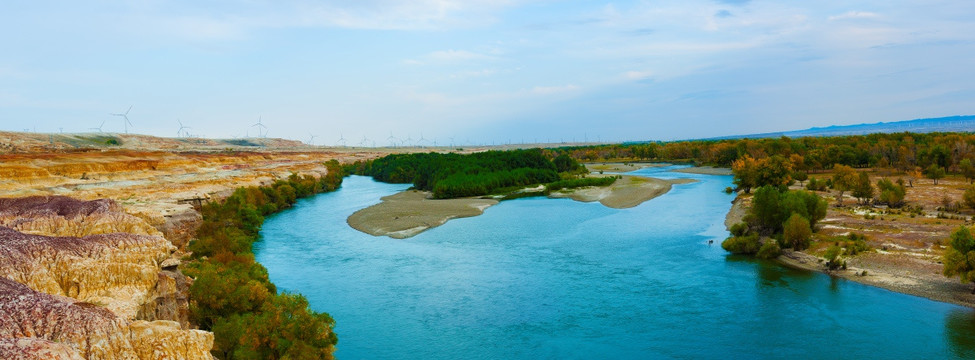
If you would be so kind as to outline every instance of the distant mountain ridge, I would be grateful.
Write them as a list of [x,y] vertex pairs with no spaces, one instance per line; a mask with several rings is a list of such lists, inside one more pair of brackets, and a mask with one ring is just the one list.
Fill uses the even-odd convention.
[[882,122],[870,124],[844,125],[837,125],[825,127],[815,127],[803,130],[742,135],[738,135],[709,138],[707,140],[739,139],[748,138],[768,138],[785,136],[790,138],[801,137],[816,137],[835,136],[864,135],[874,133],[886,133],[909,132],[919,133],[940,132],[975,132],[975,115],[963,115],[937,118],[929,118],[892,122]]

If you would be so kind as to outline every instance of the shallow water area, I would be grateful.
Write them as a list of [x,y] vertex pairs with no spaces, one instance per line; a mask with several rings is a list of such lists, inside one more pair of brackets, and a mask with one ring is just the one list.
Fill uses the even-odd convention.
[[680,166],[642,169],[628,174],[667,178],[693,178],[701,181],[674,186],[669,193],[633,208],[620,210],[564,199],[530,198],[502,202],[476,217],[457,219],[406,240],[370,236],[350,228],[344,220],[353,212],[378,202],[380,197],[406,189],[408,185],[382,184],[365,177],[348,177],[340,190],[300,201],[295,207],[268,218],[254,251],[279,289],[305,294],[314,309],[328,312],[336,319],[339,342],[336,356],[345,359],[427,358],[447,359],[548,358],[850,358],[975,358],[975,315],[971,309],[878,289],[820,274],[727,254],[718,244],[728,235],[722,223],[734,197],[721,191],[731,184],[731,177],[667,172]]

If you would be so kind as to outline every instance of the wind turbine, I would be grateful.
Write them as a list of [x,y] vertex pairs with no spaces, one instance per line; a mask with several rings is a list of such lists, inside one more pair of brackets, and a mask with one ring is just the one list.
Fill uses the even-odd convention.
[[310,134],[309,136],[309,140],[308,144],[314,146],[314,138],[317,136],[315,135]]
[[[267,130],[266,126],[262,124],[262,116],[259,116],[259,121],[255,124],[252,125],[252,127],[257,127],[258,129],[258,138],[266,137]],[[264,135],[262,137],[261,132],[261,128],[265,129]]]
[[182,124],[180,119],[177,119],[177,120],[179,124],[179,128],[177,132],[177,137],[183,136],[184,137],[189,137],[189,133],[185,130],[190,128],[191,127],[187,127]]
[[406,140],[404,140],[404,144],[407,146],[413,146],[412,143],[412,138],[409,134]]
[[128,118],[127,115],[131,109],[132,108],[131,104],[130,107],[123,113],[111,113],[110,115],[123,117],[124,121],[123,120],[124,130],[127,135],[127,127],[131,125],[133,125],[132,124]]
[[366,145],[369,140],[365,135],[364,135],[362,139],[359,143],[360,147],[365,147],[365,143]]
[[392,132],[390,132],[390,136],[386,139],[390,142],[391,146],[392,147],[396,147],[396,140],[399,140],[394,136],[393,136]]
[[99,133],[103,132],[102,129],[106,121],[103,121],[101,125],[98,127],[89,128],[91,129],[89,130],[98,131]]
[[346,145],[346,140],[342,134],[340,132],[340,137],[337,141],[337,145],[340,144],[342,144],[339,146],[345,147]]
[[421,131],[420,138],[417,140],[416,144],[421,147],[424,145],[422,145],[426,140],[423,136],[422,132]]

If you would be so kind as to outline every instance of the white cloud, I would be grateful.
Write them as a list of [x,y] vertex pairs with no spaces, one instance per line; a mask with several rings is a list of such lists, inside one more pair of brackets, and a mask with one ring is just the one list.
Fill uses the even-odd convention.
[[580,90],[579,86],[570,84],[562,86],[537,86],[531,89],[531,93],[541,95],[548,95],[564,93],[573,92]]
[[647,71],[627,71],[622,75],[626,78],[632,80],[641,80],[649,78],[653,76],[653,72]]
[[484,61],[495,60],[496,57],[466,50],[458,50],[451,49],[447,50],[442,50],[434,51],[425,55],[418,59],[408,59],[403,61],[408,65],[442,64],[461,63],[479,61]]
[[837,15],[829,16],[827,21],[833,21],[855,19],[870,19],[879,18],[880,16],[879,14],[871,12],[855,11],[850,11],[845,13]]

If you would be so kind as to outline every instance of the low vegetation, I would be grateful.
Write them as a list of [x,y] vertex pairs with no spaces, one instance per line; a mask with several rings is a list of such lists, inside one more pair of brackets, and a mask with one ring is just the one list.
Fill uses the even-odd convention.
[[240,188],[221,203],[209,203],[202,208],[203,222],[189,248],[192,252],[191,258],[181,269],[195,280],[190,289],[190,316],[201,329],[213,331],[215,336],[213,355],[221,359],[330,359],[337,339],[333,331],[334,321],[328,314],[312,311],[304,297],[298,294],[279,293],[269,280],[266,269],[255,261],[251,245],[256,241],[265,216],[289,207],[299,198],[335,190],[340,186],[344,175],[341,166],[334,160],[327,163],[328,175],[318,178],[293,174],[286,180],[280,180],[269,186]]

